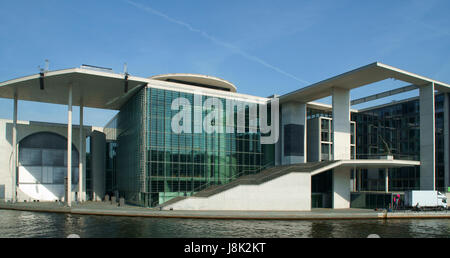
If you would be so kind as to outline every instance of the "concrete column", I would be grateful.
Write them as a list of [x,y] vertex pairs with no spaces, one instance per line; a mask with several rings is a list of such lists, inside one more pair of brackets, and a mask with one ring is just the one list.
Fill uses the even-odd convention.
[[421,163],[420,170],[420,190],[435,190],[435,104],[434,83],[420,87],[419,90],[420,98],[419,96],[420,120],[420,159]]
[[72,184],[71,175],[72,177],[72,94],[73,88],[72,84],[69,84],[68,93],[68,124],[67,131],[68,129],[67,138],[67,185],[66,202],[69,207],[71,206],[72,192],[71,188]]
[[385,168],[385,192],[388,193],[389,191],[389,169],[387,168]]
[[350,91],[346,89],[338,88],[334,87],[332,94],[332,105],[333,127],[333,154],[334,160],[350,160],[350,122]]
[[105,195],[105,170],[106,150],[105,145],[106,147],[106,136],[104,133],[97,131],[93,131],[91,134],[91,176],[92,176],[91,180],[93,195],[93,201],[102,201]]
[[306,104],[297,102],[291,102],[283,104],[281,113],[281,161],[282,165],[300,163],[306,163]]
[[83,119],[83,105],[81,101],[80,104],[80,119],[79,138],[80,142],[79,147],[79,174],[78,187],[79,185],[78,194],[78,200],[81,201],[85,201],[85,192],[83,191],[84,181],[84,175],[83,166],[84,162],[83,155],[85,155],[85,150],[84,146],[85,142],[84,138]]
[[18,102],[17,89],[15,89],[14,96],[13,120],[12,141],[13,160],[12,177],[12,188],[11,192],[12,198],[12,202],[16,202],[17,198],[17,192],[16,188],[17,184],[16,185],[17,179],[17,163],[18,159],[17,150],[17,120]]
[[447,188],[450,187],[450,135],[449,131],[450,129],[450,94],[448,93],[444,93],[444,155],[445,177],[445,189],[449,189]]
[[333,208],[338,209],[346,208],[350,208],[350,168],[342,167],[338,167],[333,170]]

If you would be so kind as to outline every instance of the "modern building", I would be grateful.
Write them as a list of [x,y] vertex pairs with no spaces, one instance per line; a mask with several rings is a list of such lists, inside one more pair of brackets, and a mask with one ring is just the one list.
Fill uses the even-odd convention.
[[[238,93],[235,85],[220,78],[193,74],[167,74],[144,78],[114,73],[109,70],[88,66],[57,71],[49,71],[0,83],[0,97],[14,99],[13,121],[0,120],[0,153],[0,198],[9,201],[48,201],[63,200],[70,206],[72,201],[102,200],[106,194],[122,197],[130,204],[167,209],[226,210],[308,210],[315,207],[345,208],[354,207],[387,207],[394,192],[402,194],[405,190],[416,189],[447,191],[450,184],[449,160],[450,156],[449,122],[450,114],[449,99],[450,85],[376,62],[280,96],[260,97]],[[17,100],[25,100],[68,105],[68,125],[17,121]],[[350,100],[350,90],[388,79],[403,81],[409,85],[374,95]],[[118,110],[118,114],[102,129],[83,126],[83,107],[89,107]],[[405,92],[418,89],[419,97],[359,110],[350,106]],[[80,126],[72,126],[72,105],[80,106]],[[316,101],[328,96],[333,97],[331,106]]]

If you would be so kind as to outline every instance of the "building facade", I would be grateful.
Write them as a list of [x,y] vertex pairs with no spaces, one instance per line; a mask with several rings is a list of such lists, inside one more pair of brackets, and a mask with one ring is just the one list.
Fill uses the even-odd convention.
[[[439,82],[379,63],[374,63],[281,96],[266,98],[237,93],[235,85],[216,77],[188,74],[169,74],[143,78],[86,69],[65,70],[0,83],[0,97],[48,102],[61,103],[68,97],[69,125],[29,123],[25,126],[15,120],[4,123],[0,149],[4,154],[0,169],[0,199],[16,201],[34,200],[49,201],[59,200],[100,201],[107,195],[125,198],[126,202],[134,205],[175,209],[286,210],[306,210],[317,207],[341,208],[358,207],[386,207],[392,194],[417,189],[447,191],[450,184],[449,94],[450,85]],[[419,97],[359,110],[349,108],[354,104],[376,99],[401,92],[397,90],[351,101],[349,90],[389,78],[395,78],[414,84],[400,90],[419,89]],[[118,114],[102,129],[82,126],[83,109],[80,107],[80,130],[72,129],[72,105],[119,110]],[[332,96],[331,106],[313,101],[327,96]],[[267,115],[266,124],[277,129],[268,131],[262,121]],[[269,136],[275,137],[276,141],[267,143],[262,140]],[[68,84],[68,93],[59,86]],[[70,163],[67,158],[69,151],[73,155]],[[74,147],[69,150],[67,142],[72,142]]]
[[[221,126],[223,132],[208,133],[204,131],[200,133],[194,133],[194,128],[199,121],[192,119],[189,126],[193,132],[180,134],[173,132],[171,124],[173,118],[179,111],[171,108],[173,102],[181,98],[188,99],[192,104],[197,95],[202,102],[194,104],[191,113],[194,118],[194,112],[201,112],[203,117],[207,116],[207,111],[203,109],[203,104],[210,96],[165,89],[147,87],[142,89],[131,98],[122,108],[117,117],[117,165],[116,178],[119,195],[123,196],[129,201],[136,204],[148,206],[156,206],[178,196],[189,196],[209,186],[225,184],[240,176],[257,173],[263,168],[274,165],[274,145],[262,145],[260,139],[262,133],[258,130],[250,133],[248,108],[251,103],[243,101],[236,101],[247,107],[245,117],[245,132],[237,133],[237,122],[233,127],[231,133],[226,131],[225,115],[226,109],[222,109],[224,121]],[[227,98],[217,98],[224,106]]]

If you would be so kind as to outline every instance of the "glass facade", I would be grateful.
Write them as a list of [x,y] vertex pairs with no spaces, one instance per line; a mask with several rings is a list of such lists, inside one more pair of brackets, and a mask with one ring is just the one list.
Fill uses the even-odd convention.
[[105,192],[110,196],[115,196],[115,192],[117,189],[116,175],[115,174],[117,170],[116,168],[117,164],[116,160],[117,154],[116,155],[117,147],[117,142],[115,141],[107,141],[106,144],[106,154],[105,175]]
[[86,140],[86,187],[86,199],[88,200],[92,200],[93,198],[92,176],[92,161],[91,142],[91,137],[87,135]]
[[[173,102],[180,98],[188,100],[192,107],[190,117],[195,118],[194,112],[201,112],[203,119],[210,112],[195,103],[194,94],[162,89],[146,87],[139,91],[121,108],[120,112],[109,124],[107,133],[106,192],[111,195],[117,191],[130,203],[142,206],[153,207],[179,196],[189,196],[208,187],[227,183],[243,175],[257,173],[267,167],[274,165],[275,154],[274,145],[260,145],[261,134],[258,128],[256,133],[250,131],[249,111],[247,106],[245,117],[245,133],[238,133],[235,125],[232,133],[226,133],[225,114],[223,116],[223,133],[206,133],[173,133],[171,126],[172,118],[181,111],[171,109]],[[395,159],[420,160],[419,102],[417,98],[411,100],[351,114],[351,159],[376,159],[382,156],[393,155]],[[444,151],[443,136],[444,124],[443,95],[436,95],[436,185],[438,190],[444,191]],[[400,191],[420,189],[420,166],[389,169],[389,191]],[[353,189],[360,191],[385,191],[385,169],[375,170],[359,169],[351,172],[354,183],[359,185]],[[332,125],[331,112],[308,108],[307,113],[308,119],[320,118],[320,152],[323,157],[332,157]],[[313,176],[313,207],[328,207],[330,203],[330,192],[322,190],[320,184],[328,185],[332,177],[326,172],[323,177]],[[226,111],[226,98],[218,98],[222,104],[222,113]],[[192,120],[189,126],[192,132],[196,124],[204,122]],[[201,96],[203,103],[210,96]]]
[[[154,88],[144,88],[128,101],[122,108],[118,116],[117,159],[117,180],[120,196],[124,196],[129,202],[144,206],[155,206],[178,196],[187,196],[213,185],[224,184],[240,176],[259,172],[263,168],[274,165],[274,145],[264,145],[260,144],[261,131],[250,132],[249,128],[250,124],[248,110],[245,115],[245,133],[238,133],[235,125],[232,133],[227,133],[225,126],[225,109],[226,99],[218,98],[222,103],[223,119],[223,133],[216,132],[212,133],[204,132],[200,133],[173,133],[171,126],[172,117],[180,111],[171,109],[172,103],[181,97],[187,99],[191,104],[191,117],[194,118],[194,112],[202,112],[203,119],[209,112],[194,103],[194,94]],[[194,132],[194,125],[202,122],[192,119],[190,129]],[[210,96],[202,96],[202,103]]]
[[[378,108],[371,109],[367,111],[351,114],[352,120],[356,122],[357,159],[376,158],[380,156],[391,154],[396,159],[420,160],[420,108],[418,99],[411,100]],[[440,94],[435,96],[436,152],[436,188],[441,191],[445,190],[444,177],[444,95]],[[389,169],[389,191],[420,190],[420,166],[412,167]],[[366,191],[377,191],[382,187],[384,191],[384,176],[375,177],[371,177],[367,174],[367,170],[363,170],[361,174],[362,178],[361,186],[361,190]]]
[[315,175],[311,177],[311,208],[332,208],[332,191],[333,187],[332,185],[333,175],[332,170],[328,170],[328,171]]

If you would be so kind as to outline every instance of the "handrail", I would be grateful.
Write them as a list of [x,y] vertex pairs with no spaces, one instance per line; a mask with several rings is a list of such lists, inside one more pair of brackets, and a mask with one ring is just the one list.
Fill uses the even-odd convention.
[[[283,166],[279,166],[277,171],[273,171],[262,176],[263,177],[258,177],[259,174],[263,174],[265,170],[269,168],[274,162],[270,162],[258,169],[252,169],[244,170],[228,179],[234,179],[229,182],[222,184],[217,184],[218,187],[212,189],[204,193],[210,193],[215,194],[217,190],[221,191],[220,190],[227,187],[232,187],[236,186],[235,183],[245,183],[245,181],[254,181],[258,183],[264,182],[266,179],[274,176],[276,177],[281,174],[286,173],[286,171],[290,170],[298,166],[303,167],[305,173],[306,172],[312,169],[315,170],[320,168],[331,163],[333,163],[336,161],[324,161],[326,162],[309,163],[295,164]],[[195,195],[194,194],[206,189],[210,186],[215,185],[216,182],[210,181],[196,188],[191,192],[191,196]],[[259,173],[249,174],[244,173],[251,171],[253,172],[259,170],[261,171]],[[251,177],[247,178],[243,177],[244,174]],[[176,198],[187,198],[180,196]],[[251,176],[257,176],[255,177]]]
[[[258,171],[260,172],[265,169],[272,165],[273,165],[274,162],[270,162],[266,164],[259,168],[253,169],[244,170],[239,173],[232,176],[226,179],[231,180],[227,183],[229,183],[237,178],[238,178],[249,172],[253,172]],[[208,182],[195,188],[191,191],[191,195],[193,195],[193,193],[198,192],[205,189],[210,186],[215,185],[216,185],[215,182],[211,181]],[[222,184],[216,184],[219,185],[224,185]],[[257,173],[252,173],[255,174]]]
[[[230,186],[230,185],[233,187],[235,183],[245,183],[245,181],[254,181],[257,183],[261,183],[265,181],[266,179],[274,176],[276,177],[281,174],[286,173],[286,171],[290,170],[296,166],[301,165],[299,164],[292,164],[294,165],[289,165],[285,167],[280,167],[278,168],[280,169],[273,173],[270,173],[259,178],[249,177],[251,178],[239,178],[233,181],[226,184],[219,185],[218,188],[216,188],[212,190],[213,192],[219,189],[219,190]],[[312,168],[317,169],[321,167],[325,164],[322,162],[318,162],[320,163],[309,164],[303,163],[307,166],[303,166],[304,170],[309,170]],[[261,173],[256,173],[252,175],[258,176]],[[326,166],[328,163],[330,162],[326,162]],[[262,170],[261,175],[263,172]],[[331,162],[332,163],[335,161]]]
[[[257,180],[262,181],[266,178],[276,175],[280,174],[285,171],[293,168],[294,166],[295,168],[295,164],[282,168],[280,168],[277,172],[273,173],[271,173],[260,178],[257,178]],[[318,163],[316,164],[315,164],[303,167],[306,169],[309,169],[316,166],[324,164],[322,163]],[[255,180],[255,178],[242,178],[239,180]],[[304,164],[306,164],[305,162]],[[301,172],[300,170],[299,172]]]
[[394,157],[394,159],[414,160],[418,161],[419,159],[419,155],[415,154],[404,154],[392,153],[387,155],[386,153],[356,153],[357,160],[358,159],[379,159],[383,157],[390,156]]

